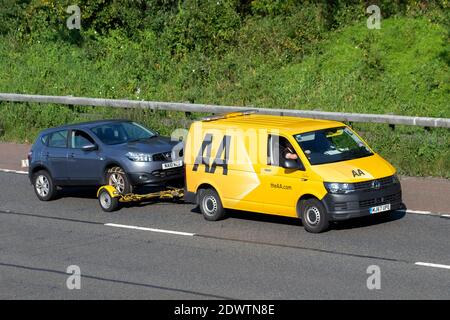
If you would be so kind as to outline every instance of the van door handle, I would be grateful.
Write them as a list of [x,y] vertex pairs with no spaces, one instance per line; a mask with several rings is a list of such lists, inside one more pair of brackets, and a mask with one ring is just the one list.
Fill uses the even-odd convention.
[[264,172],[272,172],[272,169],[268,168],[266,168],[265,167]]
[[69,157],[72,158],[76,157],[75,156],[75,154],[73,153],[69,153]]

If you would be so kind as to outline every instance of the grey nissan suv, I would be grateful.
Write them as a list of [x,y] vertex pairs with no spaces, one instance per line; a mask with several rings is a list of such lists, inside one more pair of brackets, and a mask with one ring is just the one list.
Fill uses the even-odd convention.
[[181,144],[144,127],[134,122],[125,120],[104,120],[67,125],[42,131],[39,135],[28,154],[29,164],[29,178],[34,187],[37,197],[44,201],[51,200],[56,194],[58,186],[94,186],[107,184],[114,185],[119,193],[126,194],[132,192],[133,187],[143,185],[153,185],[162,186],[171,181],[183,178],[183,150]]

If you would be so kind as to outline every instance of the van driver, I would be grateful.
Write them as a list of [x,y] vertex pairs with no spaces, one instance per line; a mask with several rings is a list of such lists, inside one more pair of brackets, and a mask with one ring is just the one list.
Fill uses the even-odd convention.
[[297,160],[298,158],[298,156],[294,150],[292,146],[289,142],[287,142],[282,151],[282,156],[286,159]]

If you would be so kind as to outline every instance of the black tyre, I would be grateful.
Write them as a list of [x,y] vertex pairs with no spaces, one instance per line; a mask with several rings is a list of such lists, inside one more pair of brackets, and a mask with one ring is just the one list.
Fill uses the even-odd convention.
[[306,231],[313,233],[319,233],[324,231],[329,228],[329,222],[327,213],[325,208],[319,200],[313,198],[303,201],[300,207],[300,212],[303,225]]
[[34,190],[39,200],[44,201],[49,201],[55,198],[57,191],[56,187],[50,174],[46,170],[42,170],[35,173],[33,177],[33,182]]
[[98,197],[99,203],[103,211],[107,212],[111,212],[116,211],[119,207],[119,202],[118,198],[112,197],[111,196],[108,191],[104,190],[101,190]]
[[106,180],[107,184],[114,186],[117,191],[121,194],[127,194],[132,193],[132,187],[126,174],[122,168],[120,167],[113,167],[109,169],[108,170],[106,174]]
[[211,221],[216,221],[224,218],[225,214],[225,210],[222,205],[220,198],[217,192],[213,189],[202,189],[199,193],[199,197],[198,201],[200,209],[205,219]]

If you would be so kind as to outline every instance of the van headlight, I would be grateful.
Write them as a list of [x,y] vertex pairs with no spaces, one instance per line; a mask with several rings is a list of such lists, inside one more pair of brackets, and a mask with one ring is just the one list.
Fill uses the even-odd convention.
[[328,182],[324,182],[324,185],[328,192],[329,191],[330,193],[339,194],[343,194],[350,193],[355,191],[354,186],[353,184],[349,183],[344,183]]
[[127,154],[126,152],[126,157],[132,161],[141,162],[151,162],[152,160],[152,156],[151,154],[132,152],[128,152]]

